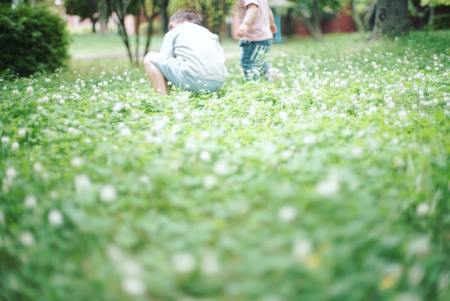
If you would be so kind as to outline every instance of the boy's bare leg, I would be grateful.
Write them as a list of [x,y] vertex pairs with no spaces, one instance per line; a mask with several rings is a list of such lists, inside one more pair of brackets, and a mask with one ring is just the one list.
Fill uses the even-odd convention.
[[144,59],[144,67],[152,86],[159,94],[163,95],[167,95],[168,93],[167,83],[164,77],[159,70],[152,62],[152,58],[156,58],[159,54],[151,52],[146,55]]

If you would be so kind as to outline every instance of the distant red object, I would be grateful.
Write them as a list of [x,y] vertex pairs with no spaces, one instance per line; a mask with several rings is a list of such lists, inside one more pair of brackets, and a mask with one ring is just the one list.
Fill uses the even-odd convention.
[[[340,12],[336,14],[333,18],[322,23],[322,32],[325,33],[348,32],[354,32],[357,30],[354,22],[352,17],[347,9],[345,9]],[[307,27],[296,17],[294,17],[292,24],[294,28],[293,33],[300,35],[305,35],[303,36],[309,35],[309,31]]]
[[340,12],[331,20],[322,24],[322,29],[324,33],[345,32],[354,32],[357,30],[355,24],[351,15],[347,12],[343,10],[343,11]]

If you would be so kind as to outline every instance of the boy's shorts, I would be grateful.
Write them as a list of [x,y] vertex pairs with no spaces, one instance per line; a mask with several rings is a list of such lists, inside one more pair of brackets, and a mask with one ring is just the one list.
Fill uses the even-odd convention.
[[209,80],[202,79],[197,77],[190,72],[188,64],[186,61],[180,58],[176,58],[167,56],[164,56],[160,54],[160,55],[151,59],[151,61],[159,70],[168,82],[169,85],[173,85],[180,88],[184,90],[195,92],[213,92],[219,89],[223,85],[223,81]]
[[243,69],[246,79],[257,79],[262,76],[266,76],[270,66],[266,58],[267,54],[271,47],[272,43],[272,39],[267,39],[269,40],[256,41],[240,40],[239,46],[242,48],[241,57],[241,65]]

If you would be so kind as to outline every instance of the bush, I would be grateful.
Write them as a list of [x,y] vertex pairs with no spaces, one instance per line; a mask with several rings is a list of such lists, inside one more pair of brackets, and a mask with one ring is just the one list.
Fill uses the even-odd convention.
[[442,30],[449,29],[450,27],[450,16],[447,14],[441,14],[435,16],[433,22],[433,30]]
[[39,72],[48,71],[53,71],[63,65],[68,57],[68,36],[63,20],[44,8],[21,6],[13,10],[9,6],[3,5],[0,8],[0,43],[2,50],[0,53],[0,73],[6,72],[26,76]]

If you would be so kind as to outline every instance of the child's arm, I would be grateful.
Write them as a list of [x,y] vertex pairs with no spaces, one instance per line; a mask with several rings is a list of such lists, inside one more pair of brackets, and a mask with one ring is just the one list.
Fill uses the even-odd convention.
[[243,20],[240,26],[239,27],[237,34],[238,37],[244,37],[248,30],[250,25],[255,21],[257,13],[258,7],[256,4],[250,3],[246,8],[246,12]]
[[239,1],[238,3],[237,1],[232,10],[232,18],[231,22],[232,32],[232,38],[236,40],[240,39],[239,38],[237,34],[240,24],[239,15]]
[[269,8],[270,27],[272,33],[274,34],[278,31],[274,18],[272,10]]

